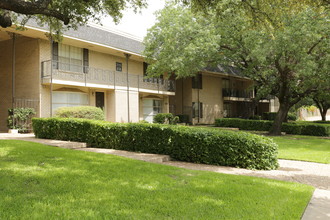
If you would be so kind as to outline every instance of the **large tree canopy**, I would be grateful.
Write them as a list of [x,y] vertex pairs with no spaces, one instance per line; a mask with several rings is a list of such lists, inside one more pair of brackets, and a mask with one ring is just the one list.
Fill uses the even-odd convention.
[[255,25],[253,18],[246,16],[245,11],[241,10],[224,14],[219,18],[216,11],[209,11],[209,15],[195,13],[191,13],[190,9],[179,6],[168,6],[159,13],[157,23],[150,29],[145,41],[145,54],[151,64],[148,69],[149,73],[157,75],[166,72],[174,72],[179,77],[191,76],[206,66],[221,64],[233,66],[241,69],[245,75],[254,80],[257,84],[262,85],[260,89],[278,97],[280,104],[280,109],[272,130],[271,134],[279,134],[282,123],[285,119],[290,107],[308,95],[324,86],[330,85],[329,81],[330,55],[330,43],[329,12],[318,8],[307,8],[294,14],[279,13],[276,19],[280,20],[280,25],[276,27],[264,25]]
[[84,24],[89,20],[94,20],[98,21],[103,15],[109,15],[116,21],[122,17],[122,10],[128,7],[132,7],[136,10],[146,5],[145,0],[0,0],[0,26],[5,28],[10,26],[19,20],[19,23],[24,24],[28,18],[34,17],[40,24],[47,24],[53,29],[57,31],[61,30],[63,27],[63,23],[67,28],[76,27],[79,25]]

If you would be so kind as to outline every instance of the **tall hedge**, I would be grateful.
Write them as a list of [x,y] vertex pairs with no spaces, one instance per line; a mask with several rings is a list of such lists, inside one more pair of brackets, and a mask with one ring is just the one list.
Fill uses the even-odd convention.
[[98,121],[78,119],[40,118],[33,119],[33,126],[36,137],[43,138],[76,141],[85,142],[90,146],[100,148],[107,148],[148,153],[165,154],[169,155],[174,159],[182,161],[247,168],[252,169],[275,169],[278,167],[277,156],[277,146],[271,139],[243,132],[221,131],[213,129],[193,128],[182,126],[178,126],[138,123],[113,123]]
[[[291,122],[287,123],[282,123],[282,131],[288,134],[302,135],[321,136],[330,136],[330,125],[326,124],[307,122]],[[272,121],[258,120],[252,120],[233,118],[221,118],[215,120],[215,126],[220,127],[229,127],[238,128],[242,130],[267,131],[269,131],[273,123]]]

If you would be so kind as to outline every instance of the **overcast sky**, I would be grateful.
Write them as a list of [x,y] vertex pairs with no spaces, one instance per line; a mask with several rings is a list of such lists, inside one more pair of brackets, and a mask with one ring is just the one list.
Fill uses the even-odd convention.
[[124,11],[123,16],[123,17],[118,25],[114,24],[111,18],[105,18],[102,22],[104,27],[107,27],[112,29],[116,29],[123,32],[136,36],[139,38],[143,39],[147,32],[147,29],[151,27],[155,22],[155,17],[154,12],[163,8],[165,4],[165,0],[147,0],[148,4],[147,8],[142,10],[141,13],[135,14],[132,10],[128,10]]

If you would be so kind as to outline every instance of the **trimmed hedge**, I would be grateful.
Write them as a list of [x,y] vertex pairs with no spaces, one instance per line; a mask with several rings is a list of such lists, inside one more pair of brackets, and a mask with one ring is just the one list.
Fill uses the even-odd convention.
[[183,126],[177,126],[154,124],[128,123],[112,123],[100,121],[77,119],[43,118],[33,118],[33,126],[36,137],[41,138],[75,141],[85,142],[90,146],[100,148],[107,148],[148,153],[165,154],[169,155],[174,159],[182,161],[247,168],[252,169],[275,169],[278,167],[277,156],[277,146],[271,139],[243,132],[223,131],[212,129],[198,128],[194,128]]
[[62,107],[56,110],[55,115],[55,117],[66,118],[80,118],[98,120],[104,120],[105,118],[103,110],[100,108],[92,106],[77,106],[75,107]]
[[154,116],[153,123],[164,124],[177,124],[177,123],[179,119],[177,116],[173,116],[173,114],[171,113],[158,113],[158,114]]
[[[324,124],[320,124],[308,122],[291,122],[287,123],[282,123],[282,131],[288,134],[302,135],[321,136],[330,136],[330,125]],[[233,118],[221,118],[215,120],[215,126],[220,127],[229,127],[238,128],[242,130],[267,131],[269,131],[274,121],[258,120],[252,120]]]

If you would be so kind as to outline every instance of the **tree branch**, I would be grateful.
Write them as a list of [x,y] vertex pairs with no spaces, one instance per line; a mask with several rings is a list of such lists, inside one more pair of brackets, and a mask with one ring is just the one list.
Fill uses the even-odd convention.
[[[22,14],[30,15],[34,15],[38,14],[53,17],[62,21],[63,21],[66,26],[70,21],[70,18],[62,13],[55,9],[50,9],[52,8],[48,7],[52,1],[53,0],[42,0],[30,2],[31,1],[19,0],[1,0],[0,3],[0,8],[6,10],[11,11]],[[3,22],[5,23],[0,23],[1,26],[5,28],[10,26],[8,22],[7,23]]]
[[325,37],[321,37],[318,41],[313,44],[312,47],[308,50],[307,54],[311,54],[313,50]]

